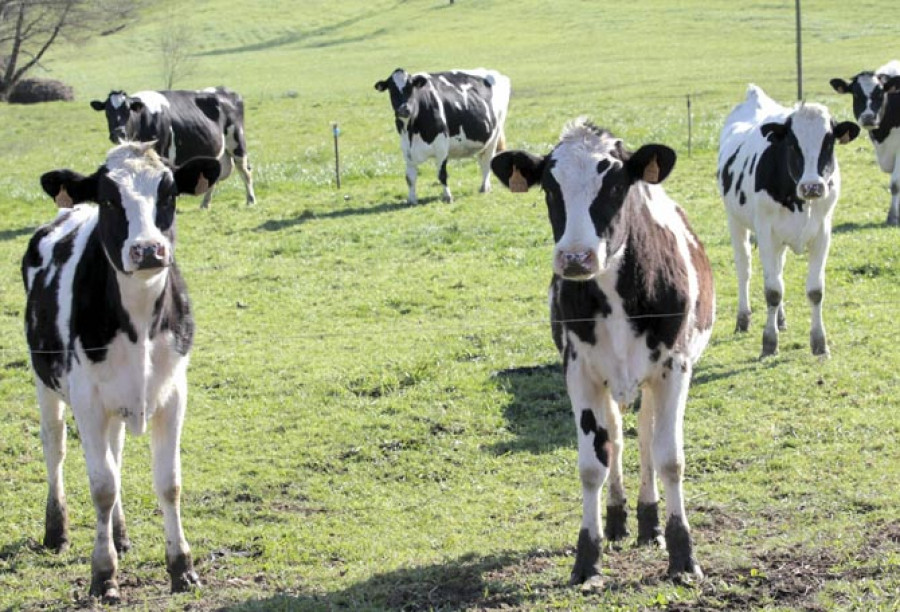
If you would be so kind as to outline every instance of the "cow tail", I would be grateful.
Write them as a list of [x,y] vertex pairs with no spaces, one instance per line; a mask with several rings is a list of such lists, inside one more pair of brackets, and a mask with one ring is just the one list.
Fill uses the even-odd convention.
[[497,152],[501,152],[506,150],[506,144],[505,129],[501,128],[498,139],[498,142],[496,150]]

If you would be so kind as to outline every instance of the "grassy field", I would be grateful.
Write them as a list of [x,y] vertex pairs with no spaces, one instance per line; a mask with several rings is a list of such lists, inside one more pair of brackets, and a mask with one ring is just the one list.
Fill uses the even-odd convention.
[[[36,403],[22,327],[24,301],[18,264],[32,230],[55,214],[36,177],[59,166],[93,171],[109,147],[104,119],[87,105],[111,89],[160,88],[159,32],[175,19],[191,31],[195,65],[183,88],[225,84],[245,95],[247,134],[260,204],[248,209],[236,176],[221,185],[208,212],[193,197],[180,200],[178,258],[191,291],[199,329],[189,375],[190,399],[183,441],[183,518],[204,589],[185,595],[168,595],[161,520],[151,486],[148,440],[128,440],[122,491],[134,548],[119,565],[124,606],[150,610],[466,610],[471,609],[896,610],[900,599],[900,352],[891,335],[899,297],[898,229],[883,226],[890,194],[865,137],[839,149],[845,191],[835,215],[824,312],[833,357],[823,362],[809,355],[804,256],[789,255],[786,273],[787,330],[778,357],[758,361],[764,305],[759,264],[755,261],[751,295],[757,315],[750,335],[735,335],[736,291],[725,214],[715,188],[716,147],[721,121],[752,81],[786,103],[796,96],[792,1],[723,3],[659,0],[633,5],[572,0],[458,0],[247,1],[201,0],[194,3],[158,2],[135,27],[73,47],[59,46],[43,64],[48,75],[74,85],[77,102],[0,109],[0,486],[0,609],[57,610],[97,606],[87,598],[94,519],[82,454],[71,417],[67,477],[73,543],[59,557],[40,549],[46,491]],[[510,75],[514,86],[507,132],[510,147],[547,152],[565,121],[583,113],[617,132],[633,148],[651,140],[671,145],[681,154],[667,189],[686,209],[713,262],[719,315],[710,347],[697,368],[686,415],[686,503],[705,580],[689,586],[665,580],[666,554],[627,546],[606,555],[604,590],[587,594],[567,586],[581,511],[573,422],[546,317],[552,239],[541,194],[477,193],[478,171],[474,161],[456,162],[449,169],[455,203],[443,204],[431,167],[421,168],[418,206],[409,206],[387,97],[371,87],[398,66],[414,71],[487,65]],[[850,99],[833,94],[827,80],[885,64],[897,40],[887,0],[842,3],[804,2],[804,86],[807,99],[828,104],[838,119],[851,119]],[[626,417],[626,481],[633,513],[638,481],[635,414]],[[333,188],[333,121],[341,124],[342,189]],[[688,156],[687,95],[693,111],[692,155]]]

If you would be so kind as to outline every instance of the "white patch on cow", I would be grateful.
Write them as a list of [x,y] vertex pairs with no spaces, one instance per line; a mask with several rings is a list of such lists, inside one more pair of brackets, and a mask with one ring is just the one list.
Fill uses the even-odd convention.
[[406,72],[401,70],[398,70],[391,74],[391,79],[392,79],[397,89],[402,92],[406,85],[408,81],[408,76]]
[[818,167],[820,154],[825,136],[831,131],[832,118],[827,108],[819,104],[806,103],[800,105],[792,114],[792,130],[799,144],[804,160],[803,173],[798,182],[801,185],[805,183],[824,183],[827,194],[827,182],[830,176],[820,176]]
[[159,185],[162,178],[169,171],[154,152],[145,145],[124,144],[112,150],[107,159],[108,177],[117,185],[128,225],[128,237],[123,243],[121,257],[124,271],[130,273],[137,270],[129,255],[130,249],[137,242],[158,242],[165,246],[167,253],[171,254],[172,246],[156,225],[156,203]]
[[130,96],[140,100],[151,114],[158,114],[164,108],[168,108],[170,105],[169,101],[163,95],[156,91],[141,91]]
[[900,61],[896,60],[892,60],[887,63],[876,70],[875,73],[879,75],[900,76]]
[[114,109],[118,109],[125,103],[127,99],[127,95],[120,93],[114,93],[109,96],[109,100],[110,104]]
[[563,274],[560,265],[560,253],[580,253],[593,252],[599,267],[599,272],[603,273],[609,263],[608,259],[616,255],[607,252],[606,241],[597,236],[590,214],[590,206],[602,186],[607,170],[602,173],[597,173],[597,165],[603,158],[611,162],[610,168],[621,167],[621,162],[609,156],[621,141],[615,138],[601,136],[587,127],[582,119],[567,125],[561,137],[561,141],[552,154],[554,164],[551,172],[560,187],[566,211],[566,223],[564,233],[555,246],[553,259],[557,274]]

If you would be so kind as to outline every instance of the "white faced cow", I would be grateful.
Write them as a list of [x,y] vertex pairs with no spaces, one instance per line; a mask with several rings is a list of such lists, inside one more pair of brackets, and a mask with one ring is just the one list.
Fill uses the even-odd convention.
[[721,135],[718,159],[718,183],[726,208],[738,280],[737,331],[748,331],[751,313],[749,298],[750,258],[750,233],[755,232],[762,264],[768,314],[762,342],[762,357],[777,353],[779,329],[785,329],[783,267],[788,246],[797,254],[807,251],[809,259],[806,291],[812,312],[810,344],[813,355],[828,355],[828,349],[822,317],[825,266],[831,237],[832,215],[840,193],[841,177],[834,149],[835,143],[845,144],[857,137],[860,128],[853,122],[835,123],[827,109],[819,104],[803,103],[789,110],[771,99],[758,86],[750,85],[745,101],[735,107],[726,119]]
[[438,177],[443,187],[443,201],[452,201],[452,195],[447,183],[447,159],[474,156],[478,157],[482,173],[481,193],[490,191],[490,161],[497,150],[503,150],[505,146],[504,126],[507,114],[510,95],[510,79],[498,72],[481,68],[473,70],[410,74],[398,67],[388,79],[375,83],[375,90],[389,92],[406,167],[406,177],[409,188],[408,203],[417,204],[416,183],[419,165],[429,158],[434,158],[438,168]]
[[196,158],[174,171],[155,154],[151,144],[127,143],[111,149],[104,165],[87,177],[67,169],[48,172],[41,177],[42,186],[61,208],[55,220],[37,230],[29,244],[21,266],[27,297],[25,325],[41,413],[41,434],[49,482],[43,545],[58,551],[69,543],[68,517],[63,480],[63,463],[66,452],[65,402],[72,408],[86,460],[92,498],[96,512],[96,536],[92,560],[91,595],[114,601],[118,599],[117,556],[129,548],[120,493],[120,477],[125,428],[139,435],[151,424],[154,486],[162,511],[165,530],[167,567],[173,592],[186,590],[198,582],[180,520],[180,438],[187,397],[186,371],[194,326],[185,285],[174,261],[175,199],[181,193],[201,194],[216,182],[220,166],[215,158]]
[[[708,342],[714,320],[714,289],[710,265],[700,242],[689,226],[683,210],[657,185],[667,178],[677,159],[674,150],[662,145],[645,145],[633,153],[625,149],[620,139],[582,119],[567,125],[559,142],[549,155],[540,157],[521,151],[507,151],[494,157],[491,169],[512,191],[524,191],[538,183],[544,191],[554,238],[553,275],[549,293],[553,338],[560,352],[578,435],[578,461],[583,493],[583,517],[571,583],[593,585],[599,581],[603,536],[612,541],[626,537],[626,501],[622,471],[623,440],[621,407],[631,403],[641,391],[639,426],[641,481],[637,507],[639,543],[663,544],[658,517],[657,470],[666,491],[665,545],[669,555],[668,574],[703,575],[693,553],[682,488],[684,467],[683,418],[693,366]],[[600,494],[607,477],[609,481],[605,530],[601,528]]]
[[832,79],[830,83],[837,92],[844,94],[850,93],[853,97],[854,114],[861,127],[866,129],[874,146],[877,161],[882,170],[891,175],[890,185],[891,201],[886,224],[894,226],[900,225],[900,61],[894,60],[883,66],[874,72],[862,72],[853,77],[849,83],[839,78]]
[[[194,157],[217,157],[222,168],[221,179],[229,177],[233,167],[237,167],[246,188],[246,203],[251,206],[256,201],[244,133],[244,116],[243,101],[240,95],[223,87],[194,91],[143,91],[130,95],[122,91],[112,91],[105,101],[93,100],[90,105],[94,110],[106,112],[110,139],[114,144],[125,141],[155,142],[156,151],[174,165],[183,164]],[[201,206],[207,209],[214,190],[207,190]]]

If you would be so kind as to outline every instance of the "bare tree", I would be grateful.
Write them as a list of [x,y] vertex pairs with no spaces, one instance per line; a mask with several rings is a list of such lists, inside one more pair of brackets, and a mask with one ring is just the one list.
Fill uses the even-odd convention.
[[160,33],[159,45],[162,57],[162,72],[165,83],[165,89],[169,90],[173,89],[176,82],[192,75],[195,67],[196,61],[192,54],[193,50],[191,31],[183,20],[171,19],[168,24],[164,25]]
[[78,43],[93,35],[111,33],[117,31],[135,19],[140,2],[133,0],[0,0],[0,100],[5,100],[13,87],[26,73],[37,65],[52,46],[62,40]]

